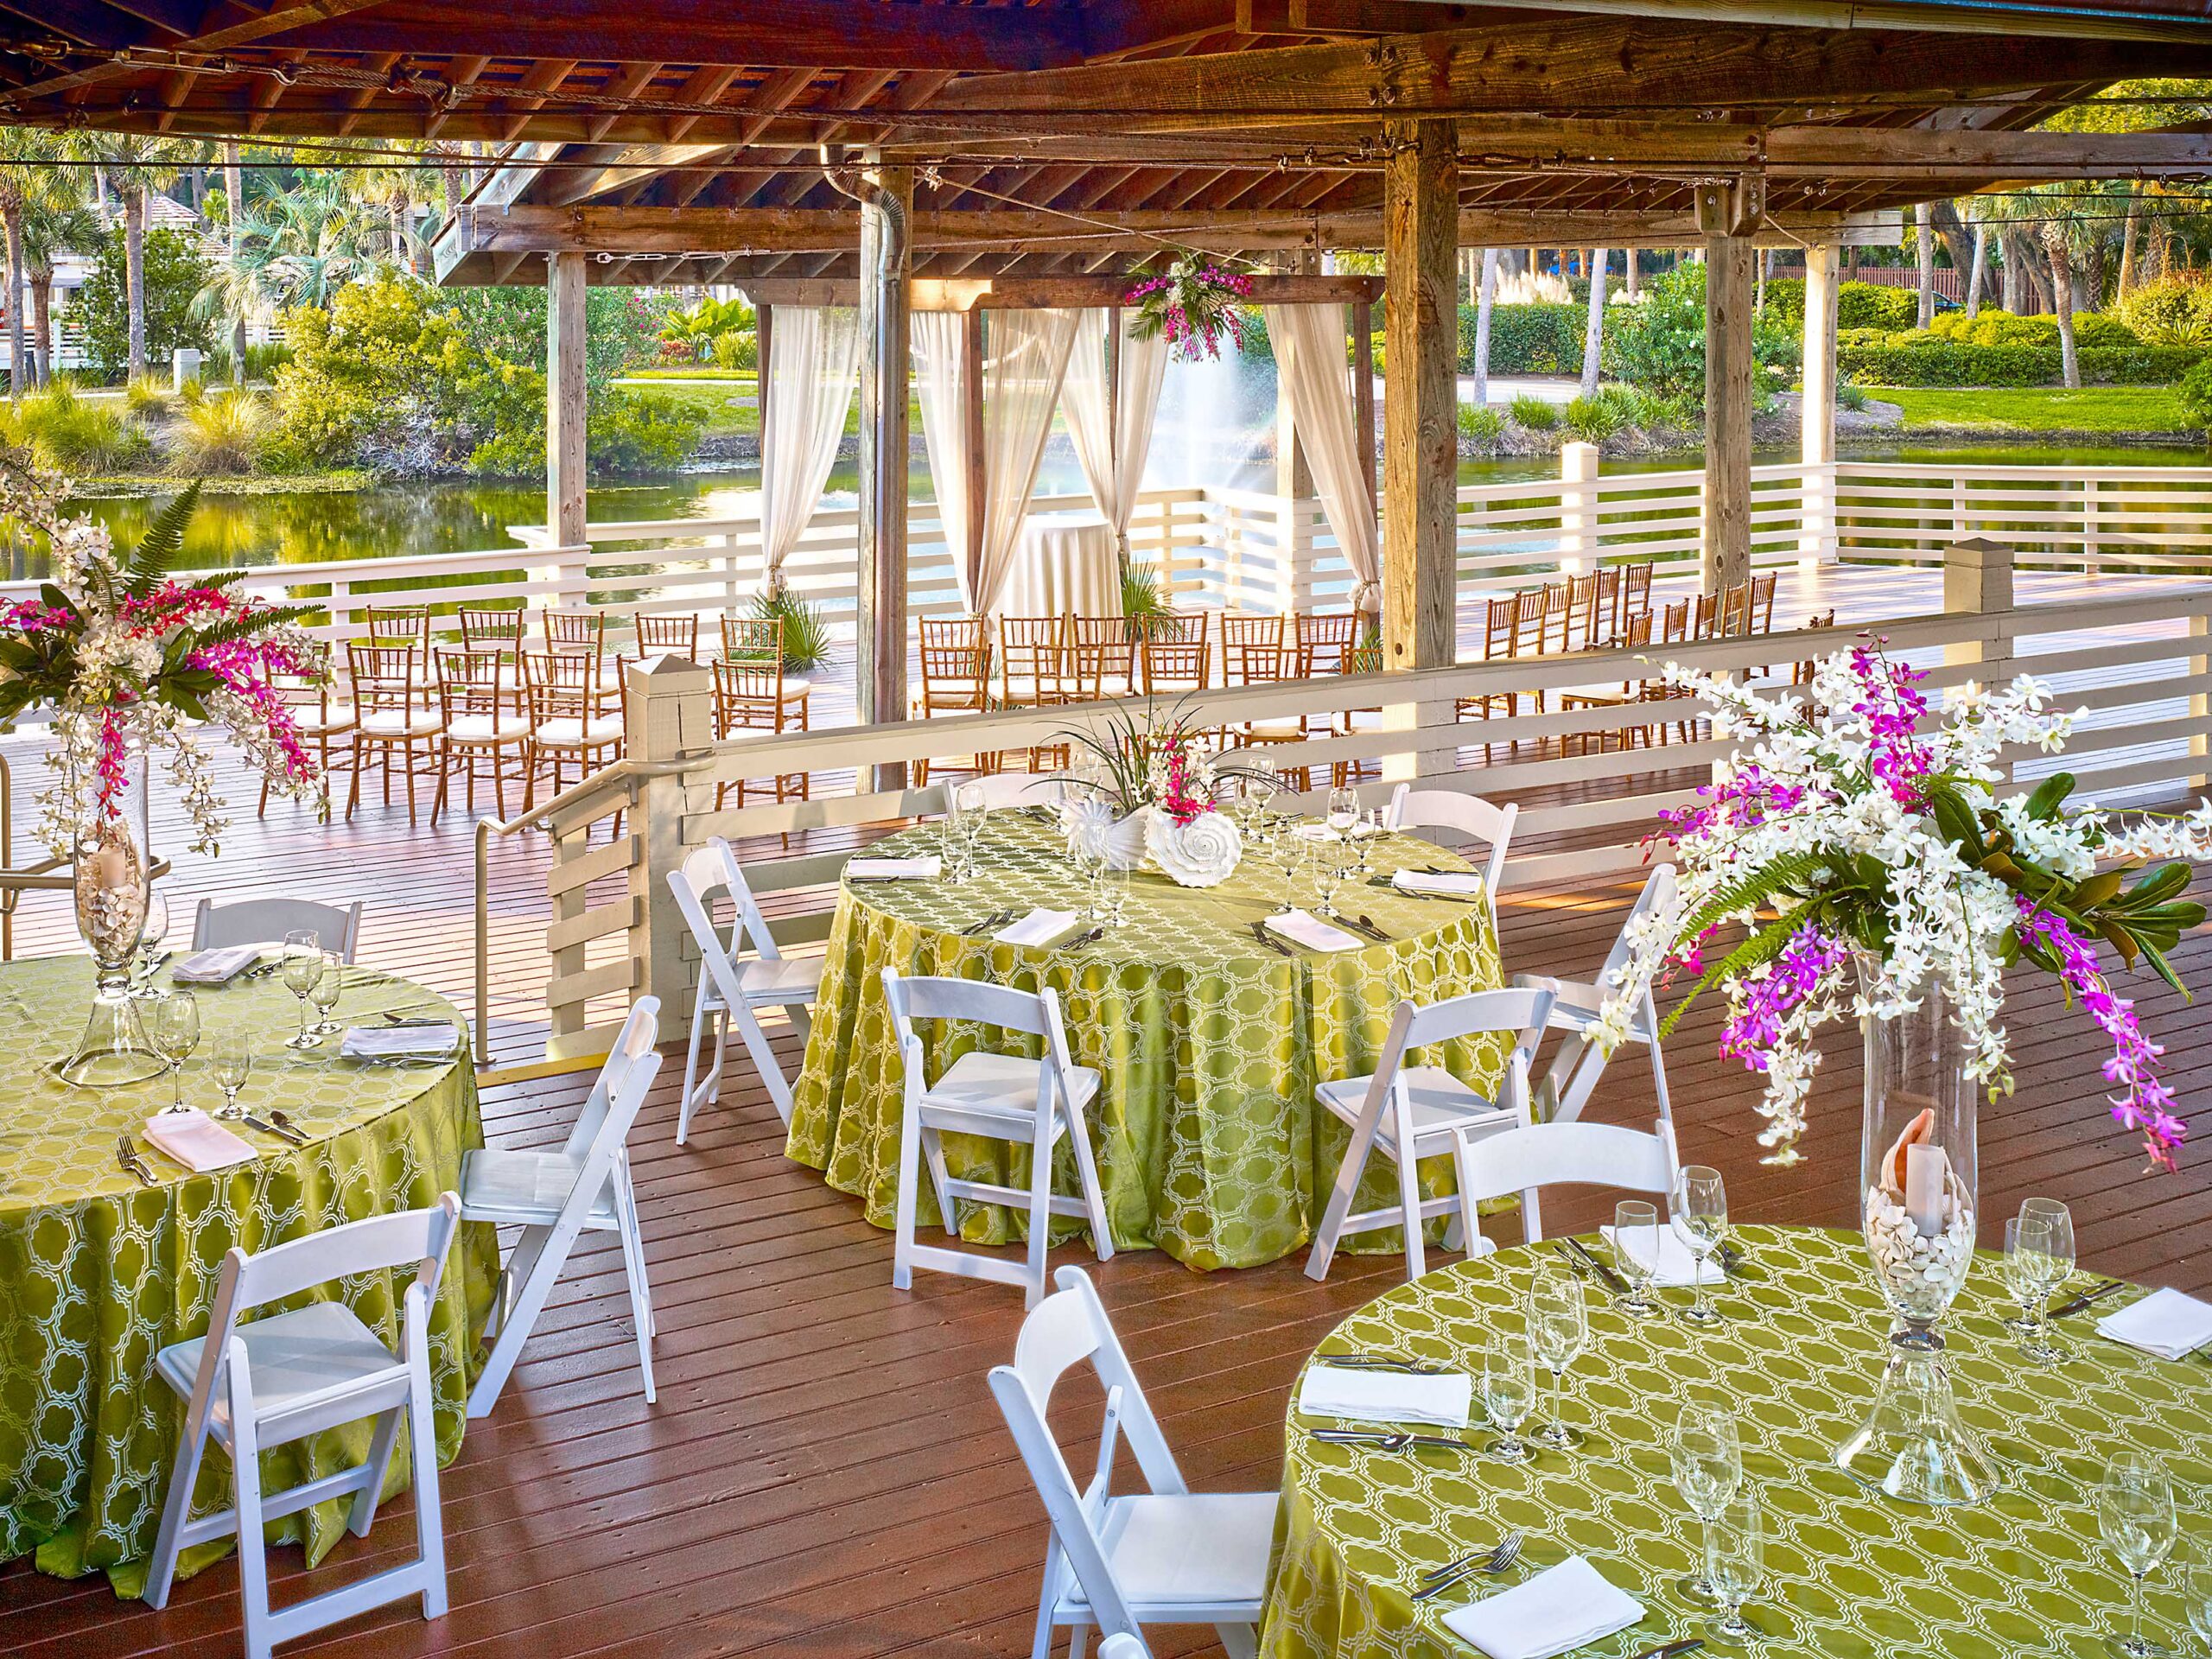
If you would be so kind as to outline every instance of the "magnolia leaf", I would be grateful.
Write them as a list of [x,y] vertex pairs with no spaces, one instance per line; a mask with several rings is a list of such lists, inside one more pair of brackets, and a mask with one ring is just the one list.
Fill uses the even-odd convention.
[[2048,821],[2055,816],[2075,786],[2075,778],[2071,772],[2059,772],[2043,780],[2029,797],[2025,804],[2026,813],[2031,818],[2039,821]]
[[2138,944],[2126,928],[2114,921],[2107,920],[2097,925],[2096,931],[2120,953],[2126,966],[2132,969],[2139,954]]
[[2080,911],[2087,911],[2104,905],[2120,893],[2125,875],[2125,871],[2113,870],[2093,875],[2075,885],[2069,899],[2072,906]]

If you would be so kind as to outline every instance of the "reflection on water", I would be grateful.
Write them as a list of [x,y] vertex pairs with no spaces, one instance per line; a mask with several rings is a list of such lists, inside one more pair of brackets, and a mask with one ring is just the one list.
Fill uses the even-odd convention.
[[[543,494],[535,488],[464,481],[401,483],[353,492],[309,492],[204,498],[186,537],[185,563],[197,568],[233,568],[435,554],[512,546],[507,525],[543,522]],[[1146,481],[1154,486],[1213,484],[1271,489],[1271,381],[1262,400],[1251,377],[1170,374]],[[594,521],[715,518],[753,508],[758,486],[757,467],[734,467],[594,486],[588,495],[588,513]],[[2202,466],[2208,458],[2200,448],[1900,448],[1853,457],[1927,465]],[[143,534],[161,505],[158,499],[96,498],[73,504],[108,524],[126,546]],[[1555,459],[1460,463],[1462,485],[1557,477]],[[1082,493],[1084,484],[1065,437],[1057,434],[1046,448],[1037,483],[1039,493]],[[1695,465],[1694,457],[1606,462],[1609,474],[1672,470]],[[849,465],[832,474],[824,500],[830,505],[852,506],[857,475]],[[10,550],[10,576],[45,575],[42,559]],[[927,469],[918,459],[909,481],[917,500],[931,497]],[[1208,437],[1224,431],[1240,435],[1236,453]],[[1787,461],[1789,454],[1775,451],[1760,461]]]

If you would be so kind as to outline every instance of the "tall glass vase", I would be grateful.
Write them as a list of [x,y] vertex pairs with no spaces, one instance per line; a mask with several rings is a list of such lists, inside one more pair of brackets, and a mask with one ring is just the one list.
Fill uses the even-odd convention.
[[150,875],[146,771],[143,756],[133,755],[118,816],[84,825],[73,868],[76,923],[96,965],[96,988],[86,1025],[73,1052],[55,1067],[60,1077],[86,1089],[118,1087],[150,1080],[166,1068],[147,1039],[130,991],[130,967],[146,920]]
[[1866,1076],[1859,1193],[1869,1264],[1894,1319],[1887,1361],[1866,1418],[1835,1450],[1836,1464],[1862,1483],[1902,1502],[1943,1506],[1980,1503],[2000,1484],[1997,1466],[1959,1415],[1945,1360],[1941,1324],[1970,1268],[1975,1241],[1978,1200],[1977,1119],[1980,1087],[1965,1077],[1963,1046],[1941,984],[1929,982],[1914,1008],[1891,1019],[1864,1021]]

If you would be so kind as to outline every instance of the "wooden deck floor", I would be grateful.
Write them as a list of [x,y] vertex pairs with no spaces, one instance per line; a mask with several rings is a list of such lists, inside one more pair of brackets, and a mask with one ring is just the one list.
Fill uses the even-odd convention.
[[[658,1407],[642,1402],[614,1249],[581,1249],[497,1413],[474,1426],[445,1484],[453,1611],[436,1624],[391,1608],[285,1651],[342,1658],[779,1656],[1017,1655],[1027,1651],[1046,1531],[983,1379],[1009,1353],[1021,1311],[1012,1292],[926,1274],[911,1294],[890,1289],[890,1240],[783,1153],[780,1130],[761,1090],[742,1079],[677,1149],[670,1076],[632,1141],[659,1319]],[[1188,1476],[1199,1486],[1270,1488],[1278,1474],[1287,1386],[1299,1363],[1340,1316],[1396,1281],[1398,1257],[1340,1258],[1328,1284],[1312,1285],[1295,1261],[1204,1277],[1148,1252],[1093,1269]],[[2199,1291],[2212,1288],[2212,1145],[2186,1158],[2178,1176],[2152,1176],[2102,1112],[2098,1048],[2048,982],[2022,979],[2007,1014],[2020,1052],[2018,1093],[1985,1117],[1984,1206],[1994,1217],[2040,1192],[2074,1206],[2085,1268]],[[463,998],[469,989],[470,831],[461,820],[409,833],[404,811],[377,809],[326,830],[282,807],[257,824],[248,811],[219,861],[182,857],[175,884],[189,894],[272,890],[368,899],[363,957]],[[1742,1219],[1851,1224],[1860,1071],[1854,1042],[1834,1040],[1816,1090],[1807,1165],[1780,1173],[1757,1165],[1750,1076],[1713,1054],[1717,1006],[1698,1009],[1668,1049],[1684,1156],[1726,1170]],[[237,1579],[226,1564],[190,1580],[161,1614],[115,1600],[102,1581],[57,1583],[19,1563],[0,1568],[0,1655],[31,1659],[213,1658],[237,1651]],[[1588,975],[1604,956],[1630,887],[1514,894],[1503,919],[1510,968]],[[504,848],[494,867],[496,973],[516,1046],[541,972],[531,938],[537,853]],[[2199,1135],[2212,1140],[2212,1022],[2165,992],[2133,985]],[[583,1086],[569,1079],[486,1094],[487,1132],[513,1145],[556,1141]],[[385,1565],[407,1548],[404,1501],[312,1575],[313,1588]],[[1635,1123],[1654,1111],[1646,1068],[1628,1058],[1608,1076],[1592,1115]],[[23,906],[17,954],[74,948],[61,907],[35,898]],[[1099,1401],[1078,1386],[1056,1413],[1071,1444],[1087,1448]],[[2185,978],[2212,987],[2212,935],[2196,936],[2176,954]],[[280,1602],[309,1588],[296,1549],[272,1557]],[[1160,1631],[1157,1653],[1211,1651],[1204,1631]],[[1557,1205],[1554,1226],[1591,1224],[1595,1200]]]

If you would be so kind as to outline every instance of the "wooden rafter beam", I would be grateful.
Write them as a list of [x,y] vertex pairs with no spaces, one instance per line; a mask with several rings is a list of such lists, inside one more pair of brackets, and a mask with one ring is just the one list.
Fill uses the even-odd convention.
[[[2005,34],[2079,39],[2202,42],[2212,27],[2205,18],[2176,10],[2022,1],[2018,3],[1955,3],[1955,0],[1763,0],[1758,10],[1765,22],[1789,26],[1832,29],[1897,29],[1972,34]],[[1607,0],[1610,11],[1667,19],[1735,23],[1742,21],[1747,9],[1737,0]],[[1490,0],[1491,3],[1510,10],[1565,12],[1587,10],[1589,0]]]
[[[162,3],[157,0],[126,0],[106,9],[135,16],[143,28],[138,38],[120,44],[207,54],[269,42],[308,22],[370,9],[379,0],[281,0],[257,9],[228,0],[207,3]],[[67,70],[16,89],[18,97],[52,98],[133,73],[137,67],[124,57]],[[67,32],[67,18],[89,9],[79,0],[56,0],[40,13]],[[363,49],[390,49],[389,36]]]

